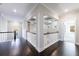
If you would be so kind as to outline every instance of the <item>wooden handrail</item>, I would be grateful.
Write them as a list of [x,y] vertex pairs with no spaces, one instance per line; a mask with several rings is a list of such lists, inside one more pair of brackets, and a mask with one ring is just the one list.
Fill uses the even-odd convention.
[[44,35],[52,34],[59,33],[57,30],[56,32],[52,32],[44,33]]
[[15,33],[13,32],[0,32],[1,33]]
[[37,33],[26,31],[33,34],[37,34]]

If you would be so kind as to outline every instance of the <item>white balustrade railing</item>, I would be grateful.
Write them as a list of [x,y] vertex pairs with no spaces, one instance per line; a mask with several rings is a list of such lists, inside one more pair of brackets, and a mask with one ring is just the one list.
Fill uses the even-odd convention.
[[14,34],[15,36],[14,32],[0,32],[0,42],[10,41],[14,40]]

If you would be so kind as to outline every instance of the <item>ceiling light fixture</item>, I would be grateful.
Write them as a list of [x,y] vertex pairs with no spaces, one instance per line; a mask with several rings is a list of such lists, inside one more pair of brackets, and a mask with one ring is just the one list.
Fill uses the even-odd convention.
[[68,12],[68,9],[63,10],[66,12]]
[[12,11],[16,13],[16,9],[15,9]]

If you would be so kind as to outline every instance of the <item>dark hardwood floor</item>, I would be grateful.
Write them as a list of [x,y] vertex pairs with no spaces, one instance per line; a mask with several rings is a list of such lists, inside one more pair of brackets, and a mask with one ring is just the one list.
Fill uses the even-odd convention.
[[64,42],[58,42],[53,45],[52,45],[40,53],[38,53],[38,51],[27,41],[22,38],[20,39],[16,39],[16,41],[2,42],[0,42],[0,56],[79,56],[79,46],[76,45],[72,43]]
[[51,56],[79,56],[79,46],[69,42],[60,42],[59,45],[60,45],[55,51],[51,53]]
[[12,40],[14,41],[4,42],[0,42],[0,56],[31,56],[38,55],[36,50],[35,49],[30,43],[23,39],[16,39],[16,41]]

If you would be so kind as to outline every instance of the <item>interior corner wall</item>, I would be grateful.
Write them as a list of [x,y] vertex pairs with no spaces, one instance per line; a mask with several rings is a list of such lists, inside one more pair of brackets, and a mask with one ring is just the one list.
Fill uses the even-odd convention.
[[42,5],[39,4],[29,15],[29,16],[33,16],[35,14],[37,18],[37,39],[35,39],[36,41],[36,46],[33,40],[31,39],[32,40],[27,39],[38,51],[39,52],[43,51],[45,49],[56,42],[60,40],[58,39],[51,42],[49,43],[51,44],[47,44],[45,47],[44,44],[45,40],[44,42],[43,31],[43,18],[44,20],[43,16],[50,15],[55,15],[51,13],[50,10],[49,10]]

